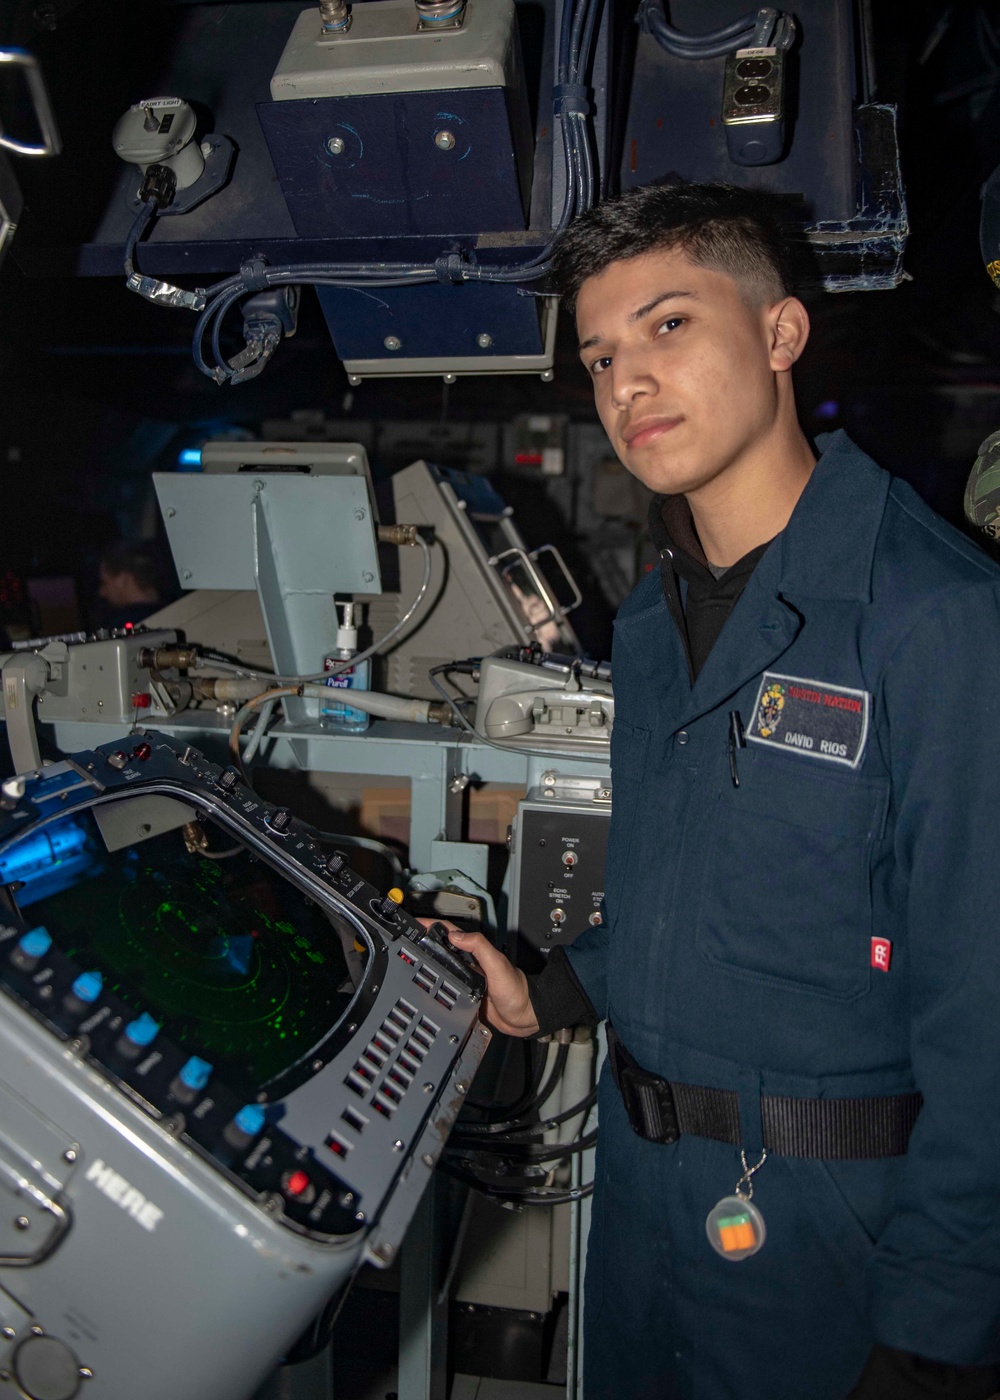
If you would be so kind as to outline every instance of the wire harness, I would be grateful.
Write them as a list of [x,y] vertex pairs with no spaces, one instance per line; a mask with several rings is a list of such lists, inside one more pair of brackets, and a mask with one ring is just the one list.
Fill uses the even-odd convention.
[[795,18],[772,7],[763,7],[715,30],[699,35],[686,34],[670,25],[665,15],[663,0],[640,0],[636,20],[642,32],[650,34],[665,51],[675,57],[692,60],[701,60],[726,56],[737,49],[764,47],[790,48],[796,37]]
[[139,192],[141,207],[127,237],[124,250],[124,268],[127,289],[158,305],[173,309],[200,310],[205,306],[204,296],[198,291],[187,291],[164,281],[141,274],[135,267],[136,248],[157,214],[173,200],[176,188],[176,178],[173,172],[165,166],[154,164],[145,170]]
[[534,282],[548,275],[554,242],[577,214],[592,206],[596,197],[595,163],[587,121],[590,109],[586,79],[601,0],[565,0],[560,29],[557,71],[552,110],[562,136],[565,192],[560,216],[543,249],[527,261],[505,265],[477,263],[474,254],[452,246],[431,263],[422,265],[385,262],[366,264],[322,262],[270,266],[262,257],[248,259],[237,272],[210,286],[187,292],[136,273],[133,264],[135,246],[157,213],[156,205],[143,206],[126,243],[126,274],[128,287],[158,304],[200,311],[193,337],[192,355],[198,370],[219,385],[243,383],[262,371],[277,345],[273,327],[245,329],[245,348],[227,359],[222,347],[222,327],[229,312],[245,295],[296,285],[388,288],[435,283],[457,285],[475,281],[516,284]]

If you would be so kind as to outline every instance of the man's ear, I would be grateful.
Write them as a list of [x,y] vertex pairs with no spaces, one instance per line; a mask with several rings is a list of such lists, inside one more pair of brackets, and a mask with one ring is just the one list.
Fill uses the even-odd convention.
[[802,353],[808,340],[810,329],[808,312],[802,302],[796,297],[788,297],[772,306],[767,313],[767,318],[770,347],[770,367],[776,371],[789,371]]

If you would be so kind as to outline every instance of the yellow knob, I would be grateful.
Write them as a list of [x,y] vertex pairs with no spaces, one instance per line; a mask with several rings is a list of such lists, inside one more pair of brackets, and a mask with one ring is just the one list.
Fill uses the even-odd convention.
[[393,888],[388,891],[388,898],[398,905],[402,903],[404,898],[404,892],[398,888]]

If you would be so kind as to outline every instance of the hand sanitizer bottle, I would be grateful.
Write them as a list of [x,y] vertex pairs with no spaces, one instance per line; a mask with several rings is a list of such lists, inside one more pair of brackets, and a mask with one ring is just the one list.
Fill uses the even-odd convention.
[[[324,658],[324,670],[331,671],[342,666],[357,654],[358,633],[354,615],[360,606],[353,603],[336,605],[342,610],[342,622],[338,628],[335,652]],[[370,725],[370,715],[341,701],[334,702],[332,695],[331,700],[321,706],[321,712],[329,726],[345,732],[361,733]],[[370,660],[364,660],[359,665],[349,666],[338,674],[326,677],[325,685],[335,691],[368,690],[370,682]]]

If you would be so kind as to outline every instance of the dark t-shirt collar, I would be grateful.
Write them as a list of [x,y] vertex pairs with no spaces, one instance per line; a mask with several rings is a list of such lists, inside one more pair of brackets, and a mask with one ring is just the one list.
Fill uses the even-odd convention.
[[729,593],[738,580],[737,597],[769,545],[768,541],[756,547],[731,566],[720,572],[709,564],[696,532],[690,506],[685,495],[657,495],[651,500],[649,516],[649,533],[654,546],[661,555],[666,548],[670,550],[675,572],[689,583],[719,584],[719,593]]

